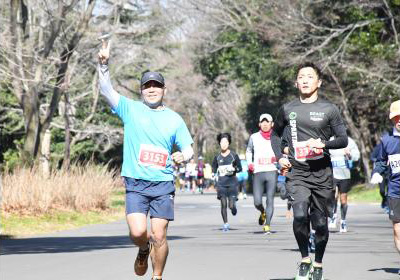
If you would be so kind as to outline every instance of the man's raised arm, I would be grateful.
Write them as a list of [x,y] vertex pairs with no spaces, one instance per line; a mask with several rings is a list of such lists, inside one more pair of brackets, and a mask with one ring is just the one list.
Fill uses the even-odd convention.
[[99,59],[99,64],[98,68],[99,78],[100,93],[105,97],[108,103],[113,109],[117,107],[119,100],[120,96],[113,88],[111,83],[109,70],[108,67],[108,63],[110,55],[111,40],[107,43],[104,39],[102,42],[102,47],[98,53]]

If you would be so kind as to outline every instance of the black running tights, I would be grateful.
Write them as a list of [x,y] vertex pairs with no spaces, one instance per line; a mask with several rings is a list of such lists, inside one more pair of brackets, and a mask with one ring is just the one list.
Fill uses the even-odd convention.
[[[226,196],[221,196],[220,200],[221,202],[221,213],[223,220],[224,223],[226,223],[228,222],[227,211],[228,204],[228,200]],[[234,200],[233,198],[229,198],[229,207],[231,210],[234,206]]]
[[293,203],[293,212],[294,216],[293,227],[294,234],[298,244],[301,254],[303,258],[309,256],[308,246],[310,230],[310,219],[312,224],[315,231],[315,262],[322,263],[322,261],[325,250],[329,237],[327,218],[325,214],[317,209],[312,209],[310,215],[309,212],[310,204],[306,202]]

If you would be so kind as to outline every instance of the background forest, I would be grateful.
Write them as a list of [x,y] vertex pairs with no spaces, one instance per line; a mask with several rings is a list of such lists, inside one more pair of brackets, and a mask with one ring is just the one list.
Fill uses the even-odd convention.
[[320,65],[324,73],[322,95],[337,104],[342,111],[350,135],[357,142],[362,154],[358,170],[358,180],[369,180],[371,169],[369,154],[383,132],[390,127],[388,112],[390,102],[399,99],[400,85],[399,65],[400,61],[400,0],[348,0],[344,1],[322,0],[317,1],[217,0],[142,1],[72,0],[56,1],[0,0],[0,159],[2,172],[11,171],[18,166],[40,162],[46,170],[69,169],[72,163],[92,161],[118,168],[122,159],[122,124],[99,95],[97,80],[97,52],[101,44],[97,38],[103,34],[112,34],[112,55],[110,63],[113,85],[118,92],[131,98],[140,99],[139,78],[144,70],[161,71],[166,78],[168,90],[166,104],[183,116],[195,141],[195,157],[201,154],[209,160],[217,148],[215,139],[218,132],[230,132],[233,136],[233,148],[239,152],[244,151],[249,135],[257,130],[257,120],[260,113],[268,112],[274,116],[280,105],[298,95],[293,85],[295,67],[300,61],[311,60]]

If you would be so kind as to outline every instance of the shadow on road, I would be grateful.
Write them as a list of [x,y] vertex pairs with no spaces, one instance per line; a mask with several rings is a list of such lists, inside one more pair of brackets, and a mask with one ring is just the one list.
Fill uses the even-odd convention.
[[[89,237],[56,237],[34,238],[14,239],[2,240],[0,250],[0,255],[29,254],[56,253],[85,252],[96,250],[117,249],[122,248],[126,248],[134,246],[131,242],[128,236],[91,236]],[[173,236],[168,236],[167,239],[172,240],[186,239],[191,237]]]
[[376,269],[371,269],[367,271],[383,271],[387,273],[398,274],[399,272],[399,268],[374,268]]

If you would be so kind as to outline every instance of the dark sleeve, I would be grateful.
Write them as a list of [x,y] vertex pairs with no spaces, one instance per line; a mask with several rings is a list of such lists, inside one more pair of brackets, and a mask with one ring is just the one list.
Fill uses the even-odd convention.
[[348,137],[346,132],[346,128],[342,119],[340,113],[338,109],[334,104],[333,106],[334,108],[331,114],[330,119],[330,125],[333,131],[333,135],[335,136],[333,140],[327,141],[325,143],[325,148],[328,149],[335,149],[346,148],[348,144]]
[[281,157],[282,159],[281,142],[281,138],[284,132],[284,129],[286,125],[285,120],[284,111],[284,107],[282,106],[279,110],[277,114],[273,129],[271,135],[271,145],[275,155],[275,156],[278,162]]
[[290,131],[288,127],[285,127],[282,138],[281,139],[281,150],[283,153],[283,149],[286,147],[289,147],[289,143]]
[[379,149],[379,146],[381,145],[377,144],[373,149],[370,155],[370,160],[374,162],[376,161]]
[[242,171],[242,167],[241,162],[237,154],[235,154],[235,155],[234,159],[235,157],[236,167],[236,172],[238,173]]
[[387,163],[388,159],[388,156],[384,148],[384,139],[383,137],[381,141],[378,145],[378,150],[377,152],[375,164],[372,173],[378,173],[382,175],[386,173],[388,169],[389,168]]
[[218,166],[217,156],[215,156],[212,163],[212,172],[215,173],[217,172]]

